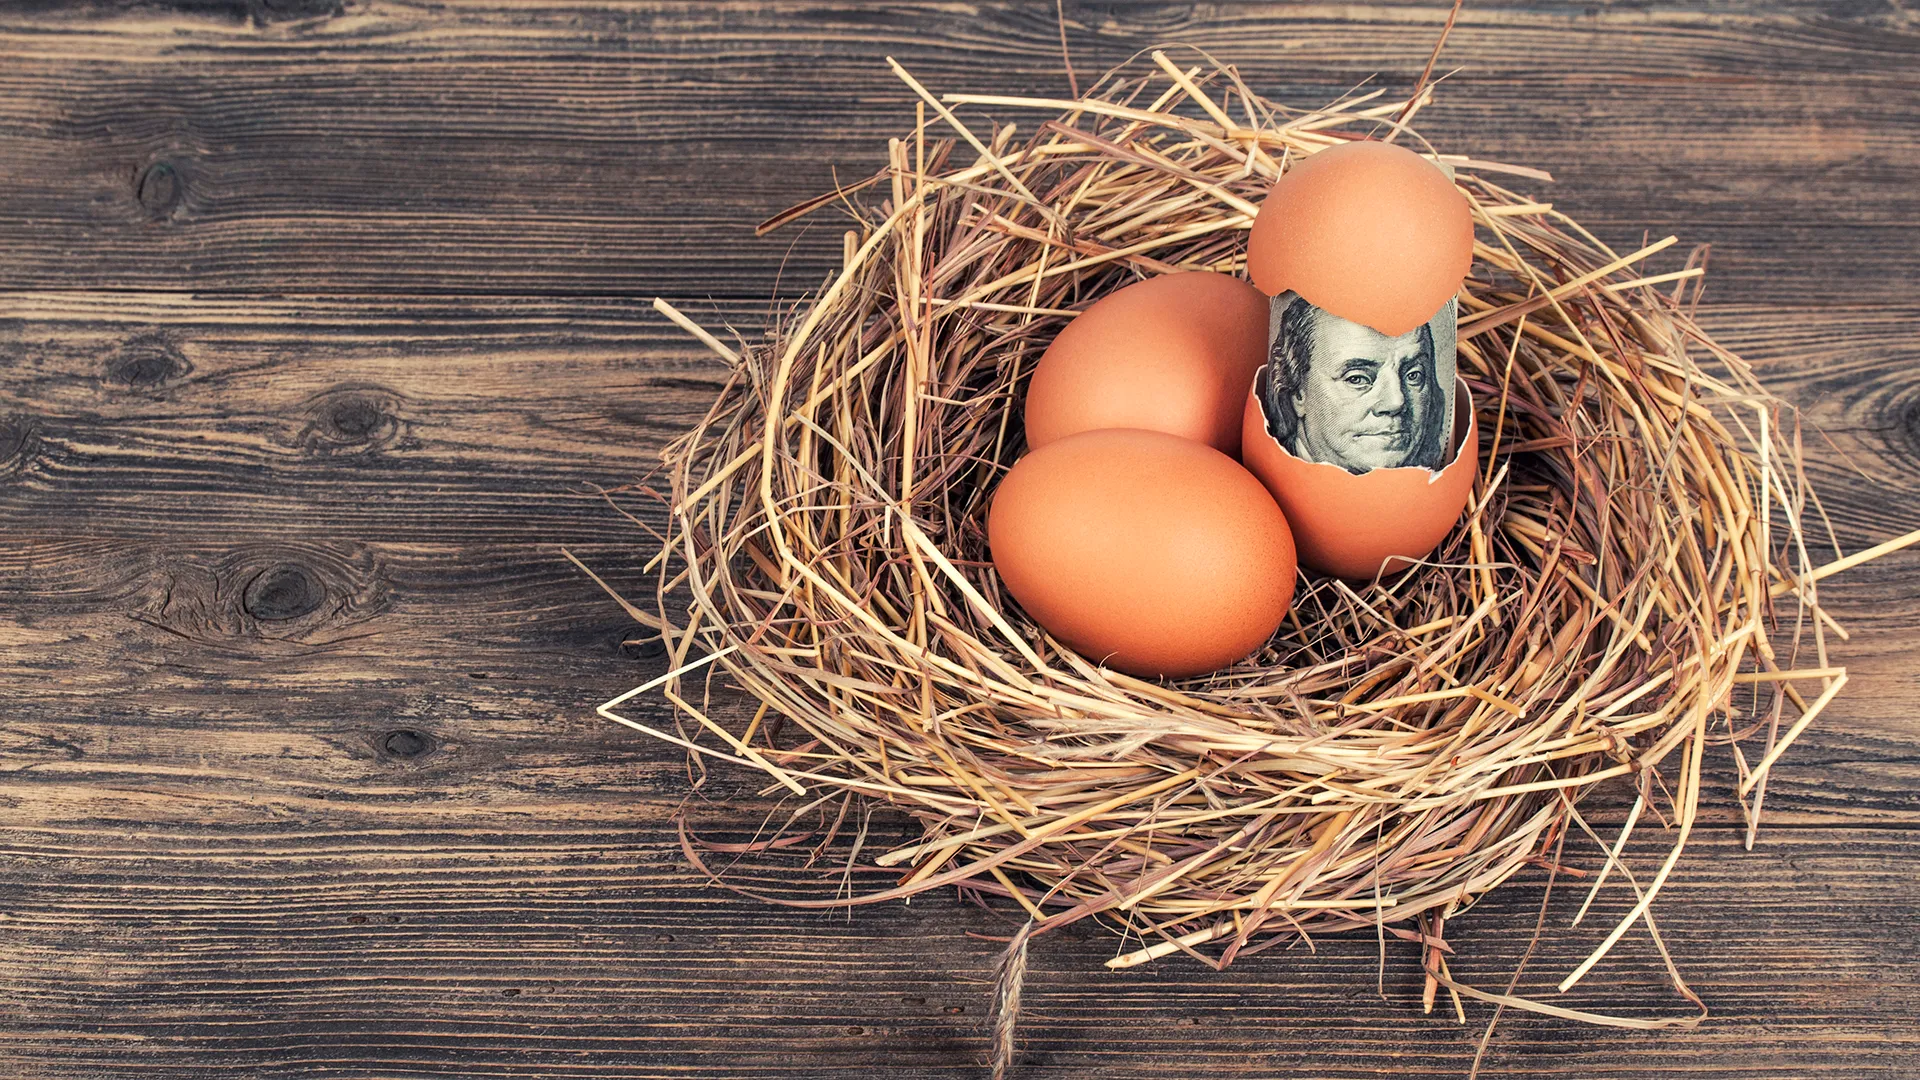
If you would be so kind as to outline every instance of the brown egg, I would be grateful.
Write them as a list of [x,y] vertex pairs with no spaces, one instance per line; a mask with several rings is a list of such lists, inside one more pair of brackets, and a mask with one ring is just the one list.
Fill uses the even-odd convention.
[[1324,149],[1291,166],[1273,186],[1261,206],[1249,238],[1248,263],[1253,283],[1270,296],[1291,289],[1318,307],[1395,337],[1430,319],[1458,291],[1471,264],[1473,230],[1469,203],[1439,166],[1403,147],[1365,140]]
[[1135,282],[1106,296],[1069,322],[1045,351],[1030,381],[1024,415],[1028,445],[1034,449],[1080,431],[1124,427],[1163,431],[1208,444],[1228,455],[1239,455],[1241,406],[1248,380],[1266,357],[1267,299],[1248,282],[1223,274],[1195,270]]
[[1229,457],[1201,443],[1156,431],[1120,428],[1075,433],[1025,455],[1002,480],[994,496],[987,524],[993,562],[1005,587],[1036,622],[1089,660],[1141,677],[1183,677],[1210,672],[1249,655],[1275,632],[1292,599],[1296,578],[1294,548],[1287,521],[1259,481]]
[[1411,566],[1405,561],[1430,555],[1460,518],[1478,468],[1478,433],[1469,392],[1464,380],[1455,380],[1454,457],[1439,472],[1419,467],[1376,468],[1356,475],[1335,464],[1304,461],[1294,456],[1271,434],[1258,380],[1244,402],[1244,458],[1247,468],[1260,478],[1285,513],[1296,543],[1299,565],[1338,577],[1364,581]]

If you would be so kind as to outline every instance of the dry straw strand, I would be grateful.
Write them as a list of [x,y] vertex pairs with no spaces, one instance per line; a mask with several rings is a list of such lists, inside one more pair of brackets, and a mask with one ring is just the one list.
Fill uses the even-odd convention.
[[[873,178],[773,217],[767,228],[834,206],[850,217],[842,266],[761,340],[726,346],[668,304],[656,305],[728,363],[730,375],[705,419],[662,451],[663,489],[632,487],[666,512],[652,613],[627,606],[668,645],[669,673],[602,706],[601,714],[693,753],[759,770],[789,792],[886,802],[916,819],[919,835],[865,865],[898,868],[893,886],[829,898],[768,897],[815,908],[875,902],[951,885],[1012,900],[1036,936],[1093,917],[1142,942],[1111,967],[1184,952],[1216,966],[1313,932],[1361,929],[1423,941],[1429,990],[1558,1016],[1640,1028],[1699,1022],[1613,1018],[1466,986],[1449,973],[1445,920],[1546,853],[1582,795],[1607,778],[1632,776],[1640,794],[1593,884],[1629,883],[1633,909],[1561,984],[1576,983],[1638,922],[1645,925],[1697,819],[1709,732],[1739,755],[1741,813],[1757,829],[1766,776],[1846,683],[1825,638],[1844,631],[1817,603],[1818,581],[1919,540],[1920,532],[1821,564],[1801,520],[1809,505],[1797,420],[1695,322],[1686,287],[1705,267],[1650,274],[1643,264],[1674,240],[1618,254],[1548,203],[1509,190],[1489,176],[1546,178],[1529,167],[1444,155],[1476,217],[1476,264],[1462,292],[1459,369],[1474,390],[1486,458],[1463,523],[1419,569],[1363,585],[1305,577],[1283,630],[1252,658],[1205,677],[1161,684],[1120,675],[1064,648],[1023,614],[994,576],[983,521],[994,485],[1022,450],[1016,410],[1039,353],[1070,315],[1133,279],[1184,269],[1242,272],[1252,213],[1281,168],[1334,144],[1402,127],[1433,89],[1393,102],[1378,90],[1306,112],[1257,98],[1234,70],[1205,55],[1184,68],[1159,51],[1107,74],[1075,101],[934,93],[889,60],[915,97],[918,121]],[[690,704],[683,681],[723,672],[762,706],[738,731]],[[1673,825],[1671,849],[1643,885],[1621,856],[1643,807]],[[619,716],[617,705],[656,686],[695,724],[671,732]],[[1029,133],[954,111],[960,107],[1045,113]],[[1740,738],[1766,743],[1750,768]],[[1810,634],[1814,662],[1794,659]],[[1793,683],[1821,684],[1809,702]]]

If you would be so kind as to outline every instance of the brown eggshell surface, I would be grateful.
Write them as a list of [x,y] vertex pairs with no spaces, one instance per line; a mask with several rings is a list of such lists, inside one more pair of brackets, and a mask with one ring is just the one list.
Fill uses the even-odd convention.
[[1026,454],[1002,480],[993,498],[987,525],[993,563],[1006,588],[1034,620],[1087,659],[1136,676],[1178,678],[1210,672],[1246,657],[1274,634],[1293,597],[1296,575],[1293,543],[1286,519],[1259,480],[1230,458],[1207,445],[1162,432],[1121,428],[1078,432]]
[[1263,482],[1288,518],[1301,566],[1342,578],[1364,581],[1411,566],[1405,559],[1421,559],[1432,552],[1459,519],[1470,494],[1478,463],[1478,432],[1469,392],[1464,380],[1456,380],[1454,430],[1456,450],[1453,459],[1437,473],[1421,467],[1380,468],[1356,475],[1336,465],[1300,460],[1270,434],[1257,380],[1244,403],[1244,459],[1247,467]]
[[1192,271],[1165,275],[1130,284],[1107,295],[1066,324],[1043,355],[1031,379],[1024,410],[1027,444],[1035,449],[1082,430],[1127,427],[1163,431],[1208,444],[1228,455],[1239,455],[1243,388],[1265,358],[1268,300],[1247,281],[1220,273]]
[[1318,307],[1395,337],[1427,321],[1459,290],[1471,264],[1473,231],[1469,203],[1439,166],[1405,148],[1381,142],[1359,141],[1320,150],[1289,168],[1271,188],[1258,213],[1249,238],[1248,267],[1254,284],[1270,296],[1291,289]]

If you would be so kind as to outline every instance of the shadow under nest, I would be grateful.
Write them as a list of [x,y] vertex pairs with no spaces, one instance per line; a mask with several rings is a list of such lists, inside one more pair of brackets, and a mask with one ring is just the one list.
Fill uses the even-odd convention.
[[[657,475],[623,489],[664,505],[668,526],[651,561],[653,610],[621,602],[666,643],[670,673],[603,706],[603,714],[696,753],[756,768],[808,808],[869,799],[906,810],[922,834],[867,861],[900,872],[894,886],[853,896],[777,899],[808,908],[872,903],[957,884],[1024,909],[1035,935],[1092,916],[1140,940],[1114,967],[1183,951],[1215,966],[1309,933],[1362,928],[1415,941],[1433,988],[1562,1015],[1641,1028],[1699,1021],[1614,1019],[1473,989],[1448,972],[1443,923],[1579,827],[1581,795],[1602,780],[1634,785],[1633,807],[1592,887],[1627,881],[1637,902],[1561,988],[1579,980],[1640,919],[1676,864],[1696,817],[1706,745],[1732,744],[1743,814],[1757,827],[1768,770],[1846,682],[1825,656],[1832,620],[1817,606],[1817,579],[1853,560],[1818,565],[1800,520],[1817,509],[1801,468],[1797,420],[1693,320],[1700,252],[1666,274],[1641,268],[1674,240],[1620,254],[1556,209],[1493,180],[1549,180],[1537,170],[1438,153],[1406,125],[1432,96],[1385,102],[1382,90],[1301,112],[1262,99],[1210,57],[1184,70],[1156,52],[1153,63],[1118,68],[1077,101],[933,94],[895,65],[920,100],[916,123],[870,179],[799,205],[762,229],[831,207],[849,218],[842,266],[758,342],[725,344],[661,301],[655,305],[729,362],[732,374],[705,419],[665,449]],[[998,585],[986,546],[984,518],[996,481],[1023,451],[1018,403],[1036,360],[1066,319],[1128,281],[1184,269],[1244,273],[1245,239],[1262,195],[1289,162],[1349,138],[1393,136],[1443,162],[1473,206],[1476,258],[1460,300],[1458,367],[1476,402],[1482,464],[1465,517],[1423,565],[1364,585],[1304,574],[1291,614],[1262,651],[1205,678],[1153,683],[1099,667],[1050,639]],[[1629,876],[1614,859],[1645,809],[1666,821],[1674,843],[1651,875]],[[686,684],[720,670],[761,704],[748,723],[721,723]],[[611,707],[657,687],[678,709],[675,732],[620,717]],[[1038,127],[959,118],[951,108],[1040,112]]]

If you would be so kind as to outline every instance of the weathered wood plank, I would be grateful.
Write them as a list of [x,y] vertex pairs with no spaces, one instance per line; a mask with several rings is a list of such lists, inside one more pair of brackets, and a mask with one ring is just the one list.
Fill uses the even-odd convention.
[[[1065,83],[1053,13],[1046,5],[526,5],[508,2],[425,6],[376,0],[312,6],[322,15],[279,21],[271,5],[182,5],[178,12],[36,9],[0,17],[0,172],[10,197],[0,209],[0,287],[642,294],[761,297],[774,291],[781,253],[804,280],[833,264],[839,238],[829,225],[755,242],[751,223],[881,162],[886,139],[911,123],[911,96],[881,62],[894,54],[938,90],[1059,93]],[[1551,169],[1560,181],[1542,190],[1612,242],[1629,243],[1647,229],[1713,244],[1728,297],[1751,302],[1905,300],[1917,272],[1920,154],[1920,33],[1891,11],[1771,2],[1737,10],[1684,2],[1646,5],[1468,5],[1442,66],[1459,69],[1421,123],[1441,145]],[[1150,42],[1187,41],[1242,65],[1257,86],[1290,104],[1317,105],[1365,79],[1405,88],[1424,65],[1445,5],[1407,4],[1360,9],[1276,4],[1069,6],[1069,40],[1079,70],[1091,76]],[[1039,116],[1002,111],[1030,130]]]
[[[590,493],[632,478],[709,402],[722,368],[643,306],[663,292],[708,324],[759,332],[770,297],[794,298],[838,258],[832,224],[754,242],[750,222],[872,165],[910,101],[879,61],[895,54],[939,89],[1060,90],[1052,5],[401,3],[390,0],[114,0],[80,9],[24,4],[0,14],[0,245],[0,518],[0,1058],[10,1076],[209,1076],[983,1076],[985,977],[1005,922],[944,895],[817,919],[709,888],[682,860],[670,818],[684,804],[702,831],[743,840],[773,811],[753,776],[717,768],[696,791],[678,753],[592,717],[592,704],[659,671],[617,611],[555,551],[563,542],[634,592],[641,538]],[[1707,322],[1807,414],[1810,471],[1849,550],[1913,527],[1920,463],[1915,221],[1920,31],[1893,6],[1663,1],[1656,5],[1470,4],[1443,64],[1464,64],[1422,126],[1446,145],[1554,169],[1551,197],[1609,240],[1629,244],[1645,228],[1715,243]],[[1852,688],[1775,773],[1758,849],[1745,854],[1716,750],[1702,828],[1655,914],[1683,970],[1717,1013],[1702,1030],[1645,1037],[1509,1013],[1484,1076],[1908,1077],[1920,1070],[1915,693],[1920,554],[1907,553],[1829,582],[1824,594],[1851,628]],[[1376,941],[1361,933],[1249,958],[1222,976],[1179,959],[1109,974],[1114,937],[1085,926],[1037,944],[1024,1030],[1027,1076],[1464,1076],[1481,1028],[1418,1015],[1419,971],[1396,942],[1375,998]],[[1369,75],[1404,88],[1425,62],[1444,4],[1370,6],[1069,4],[1069,38],[1083,75],[1155,40],[1202,42],[1284,100],[1317,103]],[[1561,887],[1525,986],[1564,1005],[1681,1012],[1641,934],[1567,999],[1549,989],[1628,905],[1617,887],[1570,933],[1577,890]],[[1527,877],[1448,925],[1460,975],[1498,990],[1526,947],[1540,893]],[[739,868],[736,877],[766,889],[832,893],[835,879]],[[1649,868],[1663,836],[1649,825],[1633,852]],[[716,687],[716,710],[737,718],[739,694]],[[1618,794],[1599,793],[1592,812],[1617,819]],[[904,828],[881,811],[877,843]]]
[[337,302],[227,303],[183,297],[108,297],[82,303],[82,326],[16,320],[0,329],[0,349],[9,376],[0,388],[0,413],[10,433],[0,504],[15,526],[68,535],[179,537],[201,529],[293,539],[350,538],[401,541],[587,542],[604,535],[604,520],[580,508],[597,500],[592,486],[624,483],[652,467],[659,446],[704,414],[725,371],[687,349],[683,335],[637,302],[472,305],[457,299],[417,305]]
[[[976,1076],[985,1053],[984,984],[996,946],[964,935],[1008,933],[1008,923],[943,895],[826,918],[798,915],[703,885],[658,824],[623,825],[604,800],[585,804],[564,795],[508,813],[481,807],[343,809],[265,802],[252,820],[150,828],[106,820],[0,828],[9,946],[0,977],[10,1013],[0,1043],[17,1076],[286,1076],[853,1076],[882,1066],[894,1076]],[[1700,1030],[1647,1036],[1510,1013],[1492,1041],[1488,1074],[1539,1078],[1667,1075],[1682,1061],[1689,1076],[1910,1076],[1920,1060],[1916,1030],[1914,834],[1866,830],[1808,834],[1787,830],[1747,854],[1718,833],[1701,837],[1656,912],[1669,950],[1716,1017]],[[1389,943],[1383,971],[1372,934],[1318,938],[1315,950],[1269,951],[1217,975],[1179,957],[1120,973],[1101,969],[1117,940],[1085,925],[1035,943],[1023,1031],[1028,1076],[1195,1076],[1462,1077],[1489,1012],[1470,1004],[1470,1025],[1419,1013],[1420,978],[1410,947]],[[1582,892],[1562,881],[1522,988],[1561,1004],[1644,1015],[1683,1012],[1642,932],[1628,939],[1591,983],[1562,998],[1550,988],[1631,902],[1611,888],[1579,930],[1565,928]],[[1528,945],[1540,899],[1540,875],[1530,875],[1449,924],[1459,977],[1500,990]],[[695,819],[744,838],[756,821],[704,807]],[[1652,839],[1629,853],[1640,868],[1659,858]],[[152,800],[129,790],[128,812]]]
[[[594,717],[593,705],[664,670],[664,661],[631,644],[637,629],[551,548],[235,542],[157,543],[97,539],[29,541],[0,561],[8,619],[0,636],[0,698],[13,712],[0,738],[0,769],[16,770],[17,794],[59,784],[62,802],[91,797],[101,818],[112,816],[126,782],[173,791],[170,818],[191,822],[234,796],[350,805],[519,806],[557,790],[647,804],[637,814],[657,818],[685,797],[689,777],[674,751]],[[1867,824],[1920,827],[1920,739],[1914,725],[1912,614],[1863,624],[1833,655],[1853,673],[1849,694],[1802,737],[1770,781],[1766,820],[1776,826]],[[1737,827],[1732,757],[1712,750],[1703,823]],[[633,548],[600,544],[577,552],[618,586],[641,592]],[[739,726],[753,705],[719,679],[709,711]],[[669,730],[674,722],[662,699],[649,694],[630,713]],[[1842,616],[1873,609],[1871,593],[1833,601]],[[1619,806],[1630,790],[1621,784],[1598,794],[1601,805]],[[741,775],[726,788],[748,792],[756,785]]]
[[[257,301],[196,296],[10,294],[0,342],[0,510],[20,529],[52,534],[163,538],[248,532],[284,538],[348,538],[390,542],[588,543],[606,537],[601,518],[579,507],[597,500],[592,487],[627,483],[653,467],[659,447],[706,412],[726,370],[638,300],[299,298]],[[1920,315],[1913,307],[1788,308],[1708,304],[1706,325],[1755,364],[1769,387],[1806,410],[1809,471],[1847,550],[1867,546],[1920,524],[1910,495],[1920,484],[1920,391],[1909,377],[1920,350],[1911,330]],[[703,323],[757,337],[768,321],[766,301],[711,303],[677,297]],[[1912,614],[1879,608],[1863,617]]]

